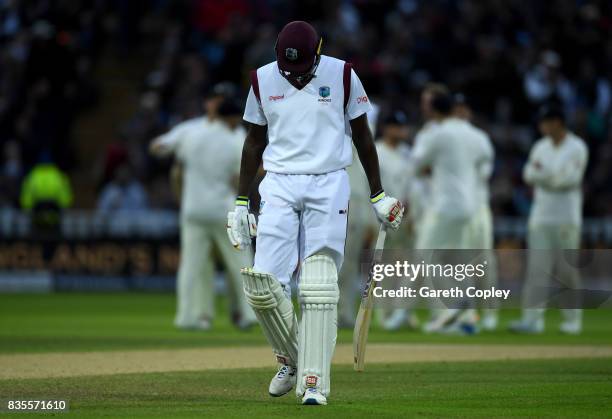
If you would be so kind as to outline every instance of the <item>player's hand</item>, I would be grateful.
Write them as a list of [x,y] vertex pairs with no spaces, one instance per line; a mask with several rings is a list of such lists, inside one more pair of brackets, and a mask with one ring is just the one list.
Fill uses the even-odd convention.
[[398,229],[402,220],[404,212],[404,207],[400,201],[394,198],[385,195],[384,191],[381,192],[371,197],[371,201],[373,205],[377,218],[386,226],[394,230]]
[[251,245],[251,239],[257,235],[257,228],[255,216],[248,211],[248,200],[243,197],[237,197],[235,210],[228,213],[227,230],[228,237],[233,247],[239,250],[243,250],[247,248]]

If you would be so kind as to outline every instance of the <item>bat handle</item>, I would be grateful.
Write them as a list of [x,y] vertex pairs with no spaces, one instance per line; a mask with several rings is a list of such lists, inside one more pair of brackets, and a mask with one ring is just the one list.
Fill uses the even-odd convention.
[[376,242],[375,247],[375,251],[379,252],[383,250],[387,232],[387,229],[385,225],[381,223],[379,230],[379,233]]

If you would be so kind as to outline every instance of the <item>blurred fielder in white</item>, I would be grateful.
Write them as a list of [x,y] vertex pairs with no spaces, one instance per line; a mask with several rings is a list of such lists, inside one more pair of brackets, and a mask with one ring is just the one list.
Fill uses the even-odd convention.
[[192,119],[179,124],[170,131],[154,140],[150,148],[153,154],[160,157],[173,154],[180,164],[182,174],[181,201],[181,257],[177,283],[177,308],[175,323],[178,328],[206,330],[210,329],[215,313],[214,296],[214,285],[215,261],[212,255],[214,246],[223,263],[230,291],[230,298],[239,315],[238,326],[246,329],[257,320],[243,294],[240,268],[252,262],[251,252],[236,253],[227,241],[225,216],[220,207],[228,210],[233,206],[245,132],[241,124],[241,107],[228,97],[219,101],[219,94],[215,94],[208,102],[208,112],[206,116]]
[[[234,247],[247,248],[256,229],[254,219],[249,213],[247,194],[262,160],[266,175],[259,187],[261,197],[254,267],[243,270],[246,295],[281,366],[269,385],[270,396],[282,396],[296,386],[296,394],[306,406],[326,404],[330,389],[330,370],[337,334],[338,273],[343,263],[350,189],[346,169],[352,162],[351,135],[370,184],[371,201],[380,220],[394,230],[399,227],[403,212],[401,202],[384,194],[381,184],[376,151],[365,114],[370,110],[369,100],[359,79],[347,62],[320,54],[322,40],[311,25],[301,20],[287,24],[280,33],[275,47],[278,60],[251,72],[251,86],[243,119],[250,123],[243,150],[238,197],[234,211],[228,214],[228,235]],[[297,271],[301,317],[299,325],[290,299],[290,281]]]
[[[544,329],[545,300],[550,286],[564,286],[573,289],[580,288],[580,277],[574,269],[566,269],[561,253],[544,252],[543,249],[580,249],[580,244],[583,200],[581,186],[588,159],[588,149],[583,140],[567,129],[562,109],[555,105],[547,105],[541,109],[539,129],[544,136],[534,144],[523,172],[523,177],[526,183],[534,187],[534,200],[528,223],[528,248],[537,250],[529,255],[527,279],[523,291],[523,310],[521,319],[512,323],[509,329],[521,333],[542,333]],[[582,311],[578,309],[565,309],[561,311],[564,319],[560,327],[561,333],[578,334],[582,331]],[[558,278],[562,284],[550,284],[551,277]]]
[[[431,204],[425,216],[424,224],[417,240],[417,249],[467,249],[469,245],[469,225],[476,213],[477,207],[476,185],[477,181],[476,168],[487,159],[487,152],[479,142],[466,140],[476,134],[474,128],[463,120],[452,116],[452,98],[446,89],[438,87],[425,90],[423,96],[424,106],[434,122],[426,131],[419,134],[416,140],[412,155],[415,170],[419,173],[432,173],[432,189]],[[425,332],[440,332],[452,318],[456,316],[459,310],[445,308],[441,301],[433,300],[438,309],[433,312],[433,317],[424,327]],[[467,310],[465,318],[472,323],[476,323],[476,314],[474,310]],[[438,287],[450,286],[445,281],[435,281]]]
[[[478,160],[476,170],[477,175],[476,188],[477,209],[469,225],[468,238],[468,245],[469,249],[486,250],[486,259],[488,263],[485,278],[476,282],[481,289],[490,289],[497,286],[497,260],[493,251],[494,247],[493,219],[489,199],[489,182],[493,171],[495,152],[491,140],[486,132],[481,130],[470,123],[472,116],[472,111],[464,95],[458,93],[454,98],[453,114],[467,123],[473,128],[471,136],[465,138],[466,141],[476,141],[476,147],[482,148],[485,152],[483,160]],[[483,304],[481,326],[483,330],[489,331],[497,329],[498,320],[497,299],[487,299]]]

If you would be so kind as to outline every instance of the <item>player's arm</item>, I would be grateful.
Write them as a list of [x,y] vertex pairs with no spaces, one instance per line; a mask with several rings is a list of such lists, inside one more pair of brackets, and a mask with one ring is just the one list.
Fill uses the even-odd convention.
[[352,133],[353,141],[364,170],[368,180],[371,194],[375,194],[383,190],[381,182],[379,163],[377,151],[370,131],[366,113],[350,121]]
[[149,148],[149,153],[154,156],[159,158],[164,157],[168,154],[166,149],[163,145],[162,137],[160,136],[161,137],[157,137],[150,143]]
[[241,250],[250,246],[252,237],[256,237],[256,221],[254,215],[249,213],[249,191],[255,180],[262,161],[263,153],[267,145],[267,118],[252,86],[247,97],[243,119],[248,123],[248,131],[242,148],[241,163],[238,186],[238,194],[234,210],[228,213],[227,231],[229,240],[235,248]]
[[367,114],[372,108],[362,84],[355,72],[351,68],[350,73],[350,91],[345,109],[345,113],[350,123],[353,141],[369,183],[371,194],[370,199],[378,219],[385,225],[395,230],[399,228],[403,215],[404,207],[397,199],[386,196],[381,183],[378,156],[367,120]]
[[172,166],[170,170],[170,181],[171,189],[173,193],[176,200],[180,203],[181,199],[182,192],[183,178],[183,166],[179,161],[175,161]]
[[252,238],[256,236],[256,221],[254,215],[249,212],[249,191],[257,176],[262,160],[262,156],[267,144],[267,125],[260,125],[253,123],[249,123],[248,130],[243,147],[241,161],[238,190],[238,194],[234,210],[228,213],[227,233],[230,241],[236,249],[242,250],[250,246]]
[[526,183],[532,186],[546,187],[549,179],[550,175],[544,164],[545,155],[544,157],[538,144],[536,144],[531,151],[527,163],[524,168],[523,173],[523,178]]
[[491,177],[493,173],[493,167],[494,169],[493,161],[489,160],[482,160],[484,161],[480,161],[477,165],[477,173],[480,180],[484,182],[488,181]]
[[588,159],[588,151],[586,146],[582,146],[574,152],[569,159],[569,161],[564,162],[558,169],[553,172],[547,186],[551,189],[556,190],[565,190],[574,188],[580,185],[582,182]]
[[400,201],[392,197],[386,196],[381,184],[378,154],[369,127],[366,113],[350,120],[353,140],[356,149],[369,183],[371,194],[370,199],[379,220],[388,227],[397,230],[401,222],[403,216],[404,208]]
[[267,125],[259,125],[250,123],[248,129],[242,152],[241,165],[239,180],[238,193],[239,197],[247,197],[249,193],[251,185],[256,177],[262,161],[262,156],[267,144]]
[[495,153],[491,141],[487,136],[483,137],[481,153],[478,160],[477,165],[477,173],[479,177],[482,181],[488,181],[491,177],[493,172],[494,164],[494,157]]
[[149,148],[149,153],[157,158],[164,158],[170,156],[176,149],[178,143],[180,139],[180,132],[177,128],[163,135],[158,136],[150,143]]

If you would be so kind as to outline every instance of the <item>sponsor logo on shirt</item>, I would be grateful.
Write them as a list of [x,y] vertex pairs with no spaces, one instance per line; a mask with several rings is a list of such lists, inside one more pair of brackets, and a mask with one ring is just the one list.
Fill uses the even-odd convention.
[[357,104],[366,103],[368,102],[368,97],[366,96],[362,96],[357,98]]
[[275,96],[273,95],[269,96],[269,101],[276,101],[284,99],[284,93],[283,95],[279,95]]
[[321,86],[319,89],[319,96],[320,96],[318,100],[320,102],[331,102],[331,98],[329,97],[331,93],[331,90],[329,86]]

